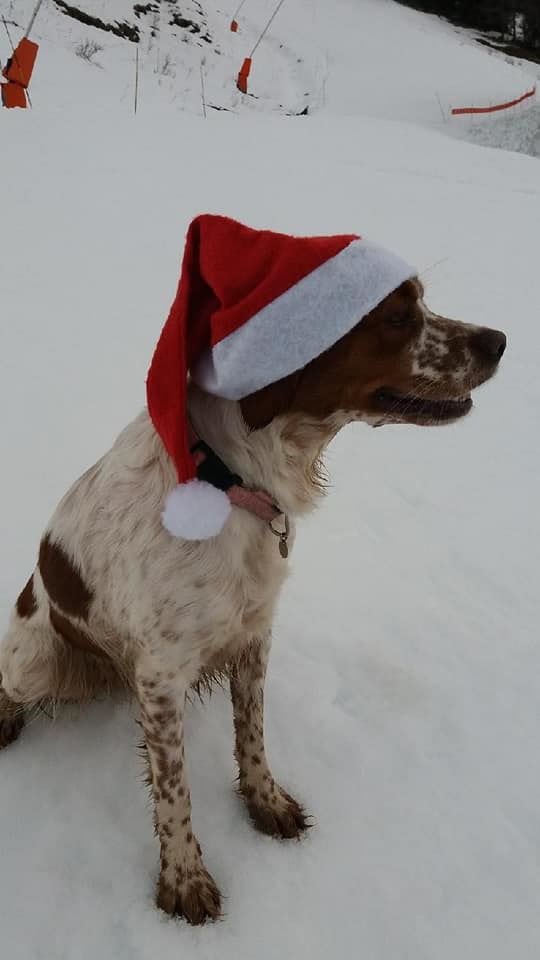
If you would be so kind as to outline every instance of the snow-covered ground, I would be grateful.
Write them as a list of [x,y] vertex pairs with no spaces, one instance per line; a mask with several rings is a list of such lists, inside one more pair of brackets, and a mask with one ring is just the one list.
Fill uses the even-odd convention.
[[531,107],[519,107],[490,116],[477,116],[460,123],[456,122],[453,127],[453,134],[485,146],[514,151],[526,154],[535,157],[540,157],[540,104],[534,103]]
[[[218,3],[183,0],[180,10],[175,0],[153,4],[158,11],[135,17],[131,0],[81,0],[79,7],[108,23],[119,21],[139,30],[140,110],[155,109],[155,103],[196,114],[201,114],[201,62],[207,103],[240,113],[263,112],[296,113],[303,109],[335,115],[359,115],[439,126],[454,106],[497,103],[521,95],[531,84],[523,69],[504,56],[479,45],[465,33],[444,22],[387,0],[299,0],[285,3],[253,59],[249,88],[256,100],[240,96],[234,82],[244,58],[249,55],[276,5],[276,0],[247,0],[239,17],[240,32],[231,34],[229,27],[235,0]],[[45,0],[32,35],[42,45],[32,98],[38,108],[86,106],[87,88],[94,104],[118,111],[132,112],[136,45],[66,16],[53,0]],[[36,0],[0,0],[0,13],[5,15],[15,36],[26,26]],[[94,40],[101,48],[84,67],[89,77],[81,84],[76,52],[83,40]],[[199,28],[197,33],[175,27],[174,18],[179,13]],[[0,30],[0,57],[7,58],[9,47],[5,35]]]
[[[276,774],[316,815],[316,826],[304,842],[290,846],[254,834],[233,791],[232,735],[229,703],[222,692],[190,710],[187,747],[195,822],[209,868],[226,896],[224,922],[194,931],[153,908],[157,853],[136,745],[135,709],[102,705],[33,722],[18,743],[0,755],[0,943],[9,960],[324,960],[328,955],[366,960],[533,960],[539,953],[538,571],[539,559],[540,166],[537,159],[476,146],[445,136],[448,127],[432,112],[433,71],[439,63],[441,99],[492,100],[516,95],[531,79],[513,67],[454,37],[447,25],[384,1],[309,3],[313,14],[302,33],[287,3],[270,37],[276,51],[275,76],[282,76],[281,91],[270,90],[269,69],[252,73],[269,99],[244,105],[232,92],[238,116],[211,111],[200,117],[199,74],[182,75],[186,113],[171,79],[144,72],[138,117],[132,116],[132,48],[100,69],[78,59],[61,35],[52,47],[57,14],[44,17],[40,29],[51,33],[51,48],[43,41],[33,86],[35,110],[0,112],[2,248],[0,259],[1,540],[0,626],[33,565],[39,534],[65,486],[104,451],[144,399],[144,372],[176,286],[186,223],[198,211],[226,212],[252,224],[294,232],[359,231],[419,264],[431,304],[448,315],[505,329],[510,345],[496,380],[476,394],[476,411],[463,423],[443,429],[349,427],[335,442],[328,457],[334,487],[320,512],[302,525],[280,609],[267,694],[267,745]],[[273,115],[280,99],[292,110],[308,89],[325,91],[309,119]],[[226,30],[230,10],[208,14],[208,28],[235,64]],[[303,50],[306,76],[293,73],[292,51]],[[272,4],[249,5],[262,23]],[[288,73],[276,67],[282,42]]]
[[[510,109],[483,115],[465,115],[449,118],[446,127],[446,132],[458,137],[486,146],[523,153],[540,158],[540,106],[538,96],[528,99]],[[489,47],[483,47],[488,56],[518,68],[522,78],[522,94],[536,87],[540,89],[540,64],[515,58]],[[475,101],[470,105],[479,106],[492,105],[506,100],[499,101],[490,96],[487,101]],[[473,33],[455,28],[456,33],[469,42]]]

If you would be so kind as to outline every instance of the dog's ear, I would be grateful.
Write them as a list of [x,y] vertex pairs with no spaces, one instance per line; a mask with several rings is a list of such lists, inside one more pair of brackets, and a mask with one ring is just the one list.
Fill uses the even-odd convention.
[[241,410],[244,420],[249,428],[253,430],[261,429],[270,424],[273,419],[288,412],[291,408],[302,378],[303,370],[300,370],[279,381],[264,388],[244,398],[240,402]]

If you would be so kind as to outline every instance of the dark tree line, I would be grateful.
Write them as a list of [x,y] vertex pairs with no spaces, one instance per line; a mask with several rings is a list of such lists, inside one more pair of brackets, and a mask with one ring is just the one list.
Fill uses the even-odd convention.
[[540,0],[400,0],[410,6],[423,11],[441,15],[455,23],[488,32],[494,31],[502,39],[535,50],[540,50]]

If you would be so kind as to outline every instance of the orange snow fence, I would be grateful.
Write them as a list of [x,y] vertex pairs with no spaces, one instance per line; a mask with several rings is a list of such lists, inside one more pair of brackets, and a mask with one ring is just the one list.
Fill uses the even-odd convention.
[[528,91],[521,96],[513,100],[503,103],[487,107],[475,107],[453,108],[451,111],[452,115],[477,114],[481,114],[495,112],[507,109],[517,105],[536,94],[536,84],[532,89]]
[[230,27],[231,32],[235,32],[234,33],[238,32],[239,26],[238,27],[238,23],[234,18],[231,22]]
[[26,38],[22,38],[13,53],[2,73],[8,84],[2,84],[2,102],[4,107],[27,107],[26,92],[30,82],[38,50],[38,45]]
[[251,68],[252,62],[252,58],[245,58],[242,66],[238,75],[237,82],[237,86],[240,91],[247,94],[247,83]]

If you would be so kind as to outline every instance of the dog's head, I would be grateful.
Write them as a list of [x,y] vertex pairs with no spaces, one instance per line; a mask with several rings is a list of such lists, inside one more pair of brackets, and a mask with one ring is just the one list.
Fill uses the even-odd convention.
[[255,429],[265,426],[277,415],[292,412],[323,420],[339,413],[347,420],[363,420],[373,425],[388,423],[409,423],[421,425],[436,425],[452,422],[466,415],[472,407],[471,391],[494,375],[506,346],[506,336],[499,331],[470,325],[433,314],[423,302],[424,288],[418,279],[406,281],[330,349],[296,373],[242,400],[242,413],[248,425]]

